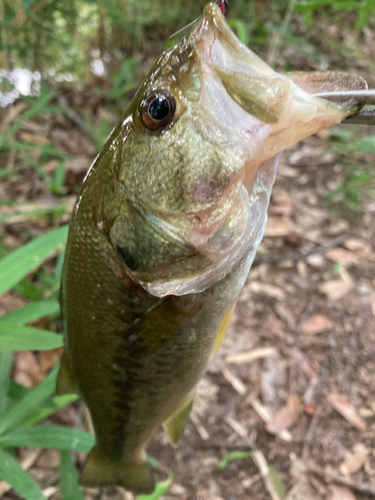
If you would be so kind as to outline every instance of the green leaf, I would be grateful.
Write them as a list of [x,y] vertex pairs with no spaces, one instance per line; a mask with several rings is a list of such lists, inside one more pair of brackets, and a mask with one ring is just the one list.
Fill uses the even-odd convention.
[[326,5],[330,5],[332,4],[332,0],[315,0],[313,1],[307,1],[299,3],[294,7],[294,11],[297,12],[305,12],[308,10],[315,10]]
[[307,10],[304,15],[304,19],[305,25],[306,27],[310,27],[313,21],[314,15],[314,14],[313,10],[309,9],[311,10]]
[[248,451],[238,451],[228,452],[219,463],[219,469],[221,470],[227,467],[229,463],[233,460],[235,460],[247,458],[252,456],[253,452],[250,450]]
[[78,399],[78,395],[74,394],[66,394],[68,395],[56,396],[46,405],[42,407],[35,410],[23,421],[22,426],[33,426],[44,420],[51,415],[62,408]]
[[146,455],[146,460],[148,464],[152,467],[155,467],[160,466],[160,461],[155,458],[149,455]]
[[22,247],[12,252],[0,260],[0,294],[10,289],[29,273],[34,270],[59,247],[63,247],[66,241],[68,230],[67,225],[53,230],[39,237]]
[[48,331],[30,327],[21,326],[13,323],[1,322],[0,325],[0,350],[10,351],[29,350],[46,350],[58,348],[63,346],[63,335],[53,333]]
[[338,10],[357,10],[361,9],[366,2],[366,0],[362,1],[354,0],[339,0],[335,2],[332,5],[333,10],[337,11]]
[[9,386],[8,397],[16,401],[18,401],[27,395],[32,389],[30,389],[22,385],[15,382],[15,381],[11,380]]
[[137,498],[137,500],[158,500],[160,499],[166,494],[170,487],[172,483],[174,478],[174,474],[173,474],[165,481],[157,483],[156,487],[153,493],[149,495],[142,495]]
[[28,298],[34,301],[39,301],[43,299],[43,294],[41,290],[33,283],[28,279],[24,277],[18,284],[14,286],[14,290]]
[[269,465],[268,479],[281,500],[285,499],[286,496],[285,487],[281,478],[278,473],[276,469],[273,465]]
[[24,422],[27,417],[45,401],[51,396],[55,390],[58,367],[57,365],[49,374],[36,388],[32,390],[13,408],[0,420],[0,435],[8,431],[17,427]]
[[46,300],[32,303],[24,307],[6,314],[0,318],[0,322],[7,322],[19,325],[23,325],[32,321],[34,321],[46,316],[50,316],[58,314],[60,309],[58,301],[48,301]]
[[370,3],[366,3],[358,12],[358,14],[355,26],[358,30],[362,31],[364,27],[365,27],[369,20],[371,10],[375,8],[374,4],[370,6]]
[[1,436],[0,437],[0,447],[29,447],[56,448],[64,450],[81,451],[88,452],[93,447],[95,440],[94,436],[81,430],[60,426],[52,426],[45,425],[36,427],[17,428]]
[[28,500],[46,500],[46,498],[37,484],[21,466],[13,456],[0,448],[0,478],[10,485],[19,495]]
[[249,45],[250,39],[248,32],[248,24],[243,21],[239,19],[230,19],[228,22],[229,26],[236,32],[237,36],[243,44],[248,45]]
[[13,352],[8,352],[0,351],[0,419],[4,415],[7,408],[8,402],[8,394],[10,383],[10,373],[12,362],[13,356]]
[[62,496],[64,500],[84,500],[78,481],[78,477],[75,465],[73,462],[69,451],[61,451],[60,468],[60,476],[61,490]]
[[61,160],[58,164],[55,174],[54,187],[56,192],[59,193],[64,184],[65,180],[65,169],[64,164]]
[[344,142],[352,141],[353,137],[353,132],[350,130],[337,127],[333,127],[333,128],[329,130],[330,136],[332,139],[336,139],[341,141]]
[[9,137],[15,133],[21,126],[33,116],[39,112],[44,111],[47,104],[52,98],[54,96],[54,92],[47,92],[42,86],[40,95],[38,99],[34,101],[30,108],[24,113],[21,116],[11,127],[5,135]]
[[356,145],[355,143],[355,150],[359,152],[372,153],[375,151],[375,136],[372,136],[361,139]]
[[[60,205],[58,206],[41,208],[39,209],[30,210],[27,206],[16,211],[12,213],[0,214],[0,222],[8,222],[6,221],[14,222],[18,221],[21,217],[22,220],[43,218],[50,215],[54,217],[61,215],[65,213],[67,209],[66,205]],[[1,179],[1,173],[0,176]]]

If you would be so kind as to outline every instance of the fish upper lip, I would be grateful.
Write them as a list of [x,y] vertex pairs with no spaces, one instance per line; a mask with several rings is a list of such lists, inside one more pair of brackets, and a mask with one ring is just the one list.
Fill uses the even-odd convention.
[[[253,135],[254,130],[259,131],[267,126],[233,100],[226,90],[221,78],[217,71],[221,70],[249,76],[253,75],[275,74],[273,70],[244,45],[240,42],[227,23],[218,6],[211,2],[204,9],[202,21],[193,34],[196,41],[196,49],[201,62],[202,80],[206,82],[206,86],[210,87],[206,94],[210,98],[211,105],[203,108],[208,110],[209,114],[220,127],[224,127],[227,131],[228,143],[233,142],[231,135],[235,130],[236,139],[240,136],[246,143]],[[221,112],[225,112],[226,120],[223,124]],[[223,135],[220,140],[223,141]]]
[[[202,21],[196,32],[198,43],[206,36],[209,31],[213,34],[213,40],[209,52],[210,60],[211,64],[216,65],[219,61],[214,61],[212,55],[212,50],[214,42],[218,41],[223,48],[225,53],[229,55],[232,60],[236,62],[239,70],[249,74],[266,74],[275,75],[275,73],[264,61],[245,46],[237,37],[233,32],[227,23],[218,5],[211,2],[204,8]],[[225,62],[222,67],[226,67]]]

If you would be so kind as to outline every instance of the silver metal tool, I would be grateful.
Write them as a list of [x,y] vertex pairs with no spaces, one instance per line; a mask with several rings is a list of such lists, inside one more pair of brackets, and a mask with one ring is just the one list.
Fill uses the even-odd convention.
[[352,124],[375,125],[375,107],[365,108],[363,106],[375,106],[375,89],[368,90],[357,90],[349,91],[327,92],[316,94],[314,96],[342,104],[357,104],[361,109],[341,122],[344,124]]

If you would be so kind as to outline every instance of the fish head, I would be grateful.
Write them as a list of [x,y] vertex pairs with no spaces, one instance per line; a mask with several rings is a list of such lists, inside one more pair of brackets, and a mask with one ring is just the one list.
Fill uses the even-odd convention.
[[[277,73],[238,40],[229,27],[218,5],[211,3],[205,7],[200,24],[193,32],[160,57],[135,96],[118,129],[122,135],[121,159],[116,162],[116,176],[128,199],[139,213],[138,238],[122,251],[131,276],[154,295],[183,294],[202,291],[225,276],[246,253],[251,261],[263,234],[270,194],[275,176],[279,153],[308,135],[338,123],[354,110],[309,95],[307,80],[299,74],[299,86],[291,78]],[[111,241],[119,248],[124,248],[118,242],[127,238],[121,221],[112,228]],[[142,244],[142,230],[149,247]],[[147,249],[154,250],[154,258]]]

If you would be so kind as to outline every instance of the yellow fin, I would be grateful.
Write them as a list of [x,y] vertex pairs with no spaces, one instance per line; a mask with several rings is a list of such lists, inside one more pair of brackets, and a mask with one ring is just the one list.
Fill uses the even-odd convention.
[[195,392],[185,400],[182,406],[169,417],[163,424],[164,429],[172,445],[177,445],[180,439],[183,432],[191,410],[192,408]]
[[141,462],[138,464],[134,464],[126,460],[122,460],[112,461],[107,458],[103,458],[97,446],[96,445],[89,454],[85,465],[80,477],[80,481],[84,486],[95,487],[113,485],[121,486],[130,491],[137,494],[149,494],[153,492],[155,487],[155,483],[152,472],[146,462]]
[[66,355],[67,354],[63,353],[62,357],[59,371],[57,379],[57,387],[56,389],[57,395],[72,394],[78,394],[78,389],[74,381],[69,367],[67,361]]
[[224,317],[220,326],[218,332],[216,336],[212,350],[212,356],[214,356],[217,352],[221,346],[222,343],[225,337],[226,332],[230,322],[231,317],[235,307],[235,303],[234,303],[227,312],[224,316]]

